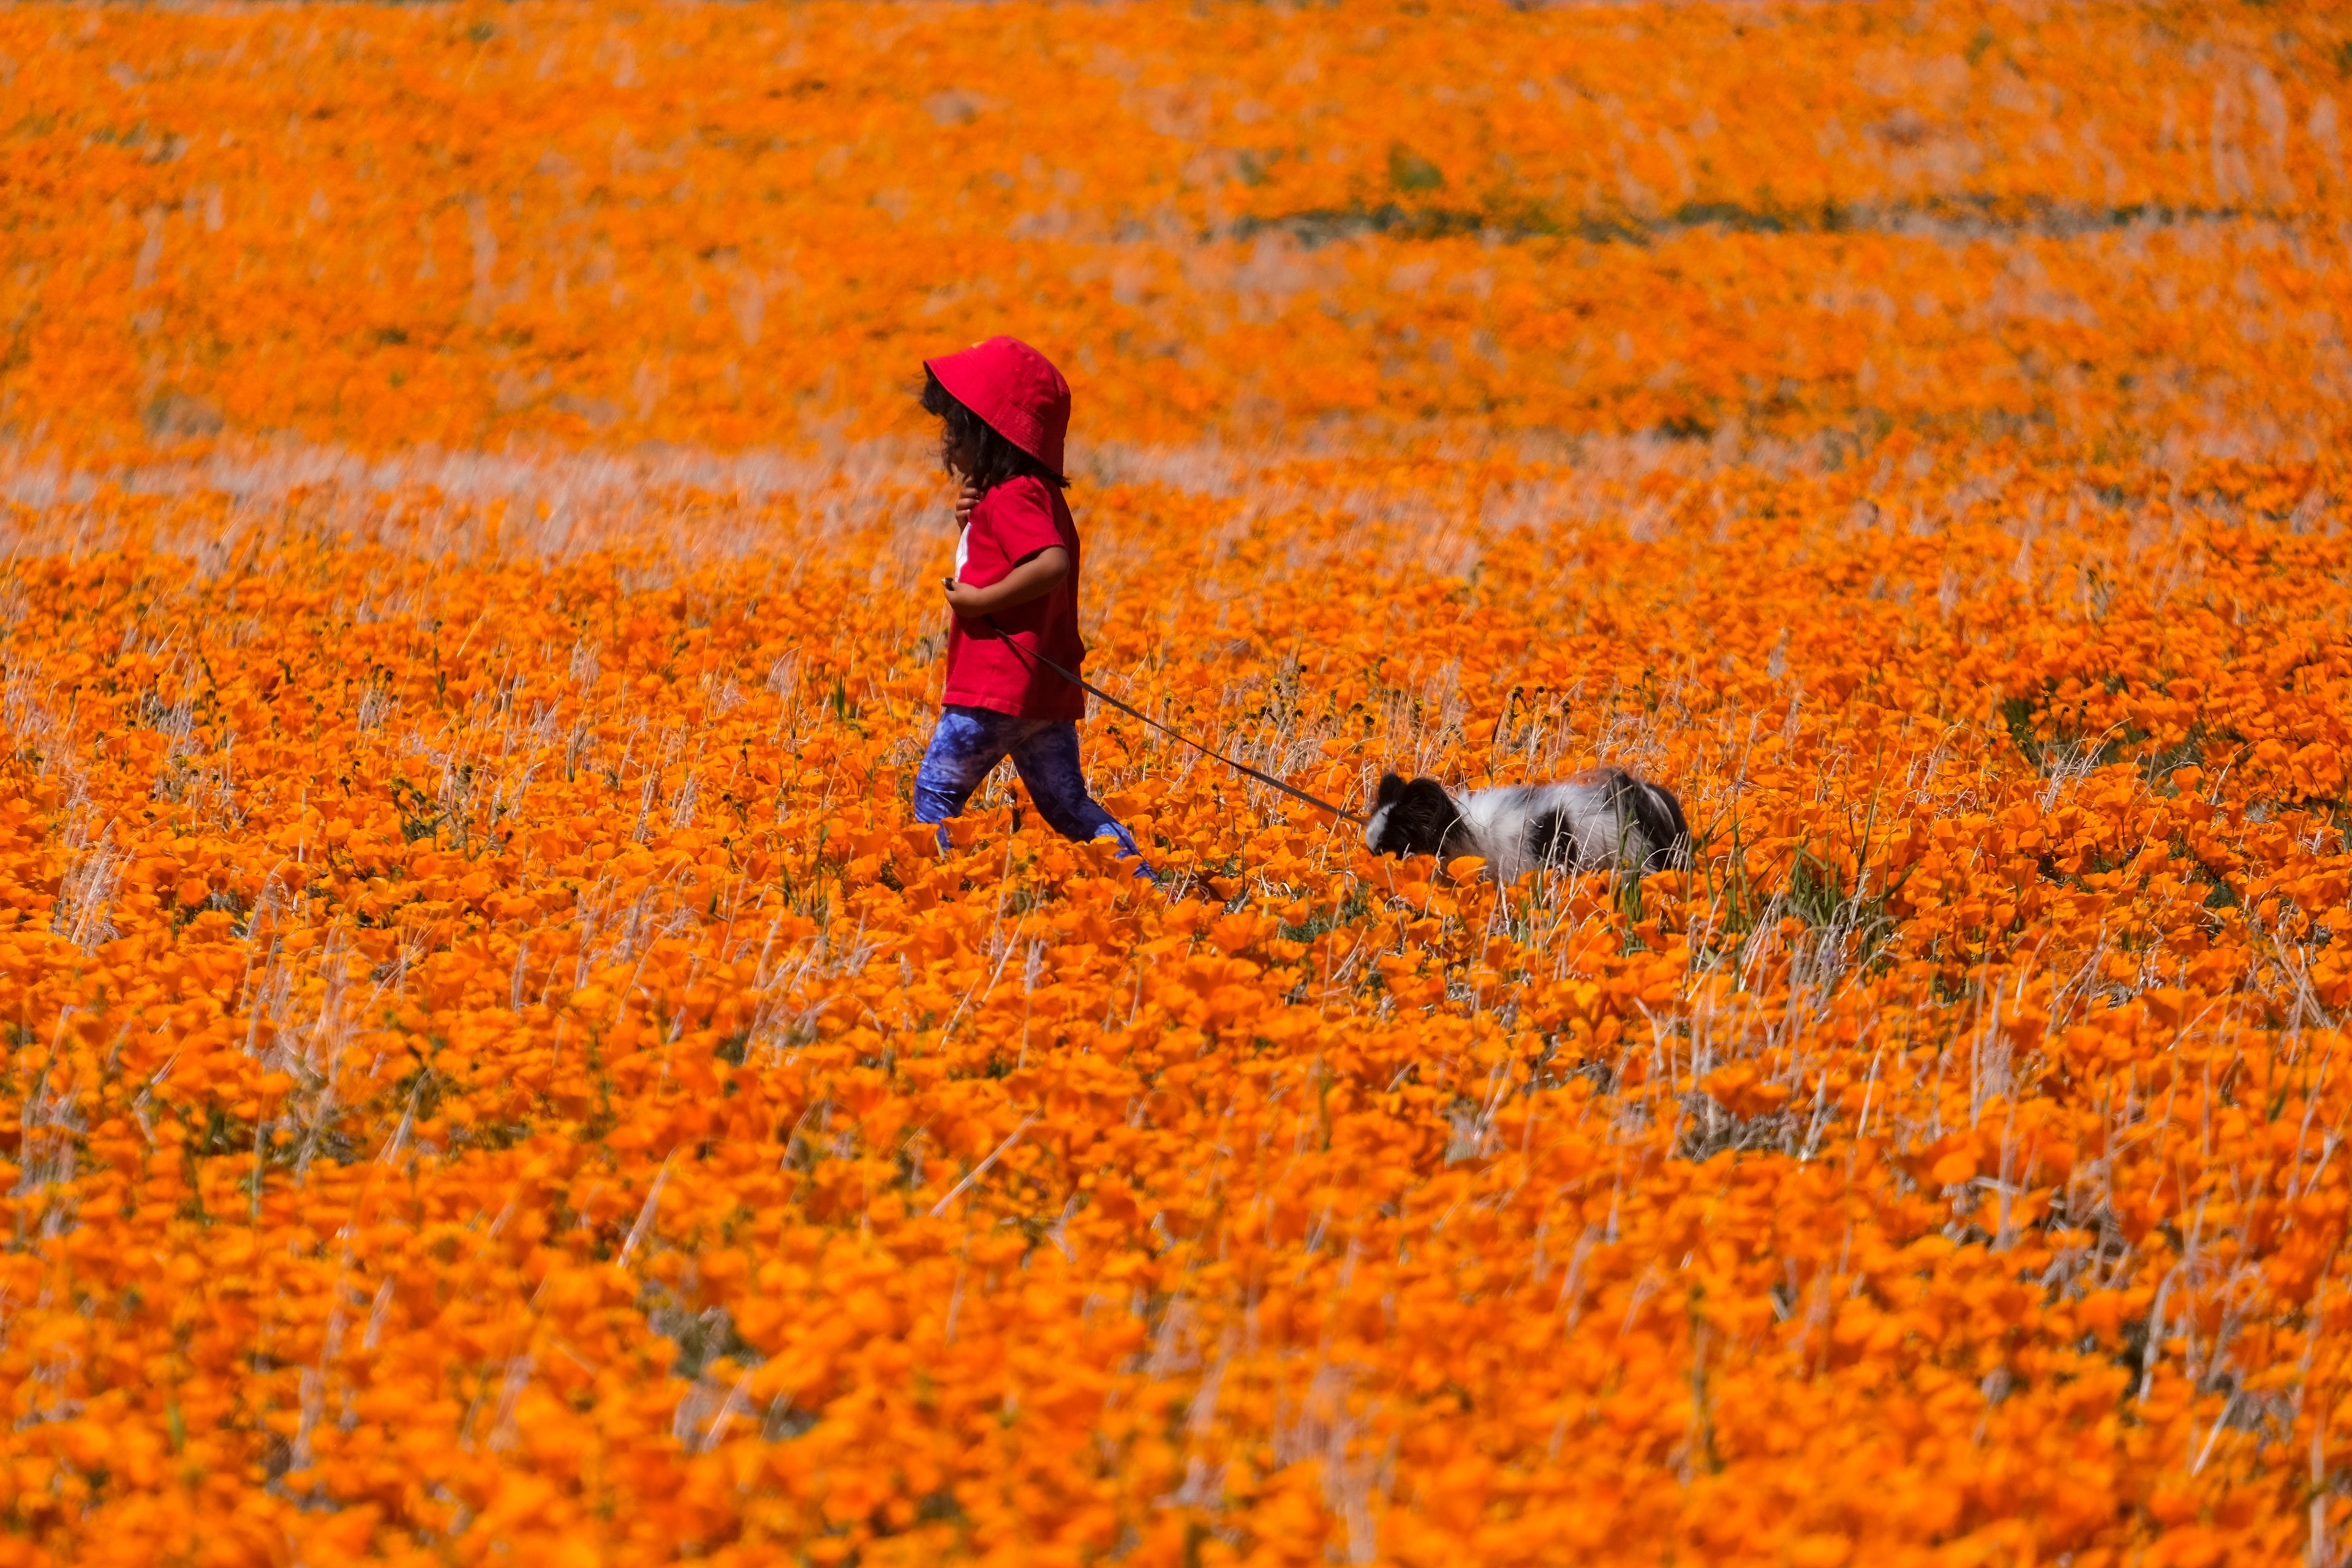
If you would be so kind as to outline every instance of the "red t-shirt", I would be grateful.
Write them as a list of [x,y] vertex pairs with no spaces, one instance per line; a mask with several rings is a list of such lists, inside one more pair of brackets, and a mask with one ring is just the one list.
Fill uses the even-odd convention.
[[1003,639],[985,619],[955,616],[948,641],[945,704],[980,707],[1021,717],[1073,721],[1084,718],[1085,694],[1077,686],[1006,644],[1005,637],[1076,674],[1086,650],[1078,631],[1079,542],[1071,515],[1059,489],[1025,475],[996,485],[975,504],[958,546],[956,577],[964,584],[983,588],[1000,581],[1025,558],[1057,544],[1070,552],[1070,571],[1049,595],[992,615]]

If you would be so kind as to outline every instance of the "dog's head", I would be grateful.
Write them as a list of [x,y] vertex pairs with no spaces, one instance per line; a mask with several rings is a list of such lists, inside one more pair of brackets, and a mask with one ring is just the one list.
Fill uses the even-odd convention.
[[1462,823],[1461,813],[1453,797],[1434,779],[1420,778],[1407,781],[1390,772],[1380,782],[1373,811],[1365,829],[1365,843],[1373,852],[1395,857],[1445,853],[1447,839]]

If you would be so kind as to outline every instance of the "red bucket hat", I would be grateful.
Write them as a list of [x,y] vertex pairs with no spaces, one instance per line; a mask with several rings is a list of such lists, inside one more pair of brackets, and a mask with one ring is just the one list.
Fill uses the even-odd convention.
[[961,352],[924,362],[945,390],[1005,438],[1055,474],[1063,474],[1065,445],[1071,411],[1071,393],[1066,379],[1040,352],[1015,338],[999,335]]

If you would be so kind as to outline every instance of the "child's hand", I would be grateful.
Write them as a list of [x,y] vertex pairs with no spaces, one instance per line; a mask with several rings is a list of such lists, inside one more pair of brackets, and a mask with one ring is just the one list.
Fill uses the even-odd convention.
[[942,579],[942,588],[944,596],[950,608],[960,616],[974,618],[984,616],[995,608],[998,596],[994,591],[962,584],[953,579]]
[[955,521],[960,531],[968,524],[971,512],[981,498],[982,492],[974,486],[968,482],[961,487],[954,510]]
[[1048,547],[1023,559],[1003,579],[983,588],[948,578],[941,579],[942,591],[950,606],[961,616],[982,618],[997,610],[1020,606],[1050,594],[1069,574],[1072,564],[1070,552],[1059,545]]

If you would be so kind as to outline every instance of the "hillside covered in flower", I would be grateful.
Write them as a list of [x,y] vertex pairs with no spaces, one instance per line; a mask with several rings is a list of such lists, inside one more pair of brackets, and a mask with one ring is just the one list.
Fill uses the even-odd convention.
[[[2352,1547],[2352,501],[2344,460],[2352,18],[2323,5],[844,5],[646,7],[520,3],[0,11],[0,1563],[732,1563],[2329,1564]],[[1473,787],[1626,764],[1676,789],[1696,835],[1687,870],[1487,881],[1475,863],[1372,858],[1356,831],[1108,710],[1083,727],[1093,783],[1162,872],[1158,888],[1050,832],[1003,776],[938,849],[908,799],[939,698],[952,496],[913,399],[922,357],[1007,331],[1069,372],[1090,676],[1126,700],[1352,810],[1388,767]]]

